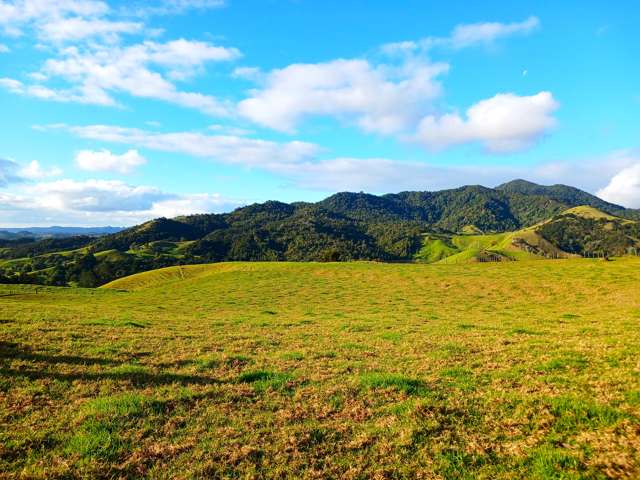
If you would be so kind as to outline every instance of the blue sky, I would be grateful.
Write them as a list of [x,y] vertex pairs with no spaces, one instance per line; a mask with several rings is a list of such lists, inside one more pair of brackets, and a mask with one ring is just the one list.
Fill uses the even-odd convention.
[[624,206],[640,207],[640,64],[636,61],[640,47],[640,5],[633,1],[606,2],[312,1],[168,0],[136,3],[101,0],[0,0],[0,129],[0,227],[42,225],[128,225],[159,216],[229,210],[243,204],[271,199],[314,201],[341,190],[383,193],[407,190],[435,190],[469,184],[492,186],[514,178],[525,178],[545,184],[564,183],[578,186]]

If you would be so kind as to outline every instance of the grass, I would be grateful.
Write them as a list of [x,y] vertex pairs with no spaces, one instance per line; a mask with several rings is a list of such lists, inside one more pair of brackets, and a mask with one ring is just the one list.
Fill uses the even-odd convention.
[[421,248],[415,256],[415,259],[427,263],[434,263],[457,253],[458,253],[458,249],[455,246],[448,244],[446,238],[438,238],[433,235],[425,235],[423,239],[423,243]]
[[375,390],[378,389],[390,389],[399,391],[409,395],[414,395],[426,393],[426,386],[422,380],[397,374],[371,373],[367,373],[361,376],[361,384],[363,388]]
[[[542,259],[546,256],[564,258],[577,257],[560,250],[547,241],[536,232],[536,226],[515,231],[493,234],[484,234],[471,228],[465,229],[459,234],[443,234],[429,233],[423,235],[421,248],[414,257],[415,261],[425,263],[454,264],[495,261],[525,261]],[[566,212],[591,218],[615,218],[590,207],[577,207]],[[516,245],[523,242],[539,250],[537,254],[531,253],[520,248]]]
[[640,377],[637,360],[640,356],[640,261],[634,258],[607,262],[572,260],[436,265],[238,263],[163,269],[120,280],[106,288],[88,289],[0,285],[0,478],[462,478],[521,479],[640,478]]

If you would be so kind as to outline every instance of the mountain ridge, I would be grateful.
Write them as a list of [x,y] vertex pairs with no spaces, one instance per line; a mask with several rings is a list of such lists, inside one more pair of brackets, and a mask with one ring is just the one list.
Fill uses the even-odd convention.
[[[271,201],[249,205],[224,214],[202,214],[154,219],[109,235],[98,237],[81,236],[28,242],[4,241],[0,243],[0,275],[7,281],[29,281],[52,284],[98,285],[129,274],[171,265],[231,261],[340,261],[363,260],[390,261],[415,261],[424,247],[425,233],[440,235],[442,243],[463,234],[463,245],[470,234],[497,235],[518,231],[556,219],[545,231],[558,245],[533,239],[530,245],[524,237],[519,239],[519,249],[541,257],[562,256],[563,246],[573,255],[593,251],[615,254],[635,246],[636,227],[640,212],[607,202],[581,190],[564,185],[544,186],[521,180],[515,180],[494,188],[474,185],[432,192],[418,191],[381,195],[341,191],[315,203],[305,202],[287,203]],[[513,236],[503,235],[498,243],[488,243],[471,255],[462,244],[454,248],[466,250],[465,258],[496,259],[504,247],[509,258]],[[571,209],[582,206],[604,212],[589,219],[565,213]],[[629,220],[629,224],[604,219],[606,215]],[[438,245],[437,252],[448,251],[454,246]],[[608,222],[616,227],[608,231],[604,224]],[[594,229],[596,238],[591,238],[589,229]]]

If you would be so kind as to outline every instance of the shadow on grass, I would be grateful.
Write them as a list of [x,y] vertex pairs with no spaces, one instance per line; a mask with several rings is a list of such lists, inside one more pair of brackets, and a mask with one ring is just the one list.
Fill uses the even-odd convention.
[[128,381],[137,386],[165,385],[178,383],[183,385],[192,384],[204,385],[222,383],[218,380],[207,376],[166,373],[152,373],[142,366],[128,365],[124,362],[100,358],[63,355],[58,356],[36,353],[20,348],[19,344],[8,342],[0,342],[0,360],[10,360],[14,359],[45,363],[51,366],[61,364],[86,366],[93,365],[99,365],[113,367],[104,371],[94,372],[64,372],[48,370],[44,368],[16,368],[0,367],[0,376],[19,378],[23,377],[33,380],[41,379],[67,381],[98,381],[103,380]]
[[0,376],[20,378],[25,377],[31,380],[38,380],[42,379],[64,381],[99,381],[103,380],[128,381],[137,386],[147,386],[168,385],[178,383],[184,385],[206,385],[223,383],[221,381],[210,377],[203,376],[162,373],[156,374],[144,372],[115,372],[83,373],[67,373],[48,371],[25,369],[0,368]]
[[30,351],[16,343],[0,341],[0,359],[13,359],[47,363],[52,364],[57,364],[62,363],[76,365],[118,365],[122,363],[121,361],[112,360],[98,357],[87,357],[68,355],[47,355]]

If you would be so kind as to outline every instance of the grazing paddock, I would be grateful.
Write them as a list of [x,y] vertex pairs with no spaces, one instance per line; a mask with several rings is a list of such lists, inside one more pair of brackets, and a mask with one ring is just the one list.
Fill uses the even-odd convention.
[[336,264],[234,263],[164,269],[121,279],[100,290],[0,285],[0,478],[440,478],[640,478],[640,258],[604,262],[584,259],[445,265],[350,263]]

